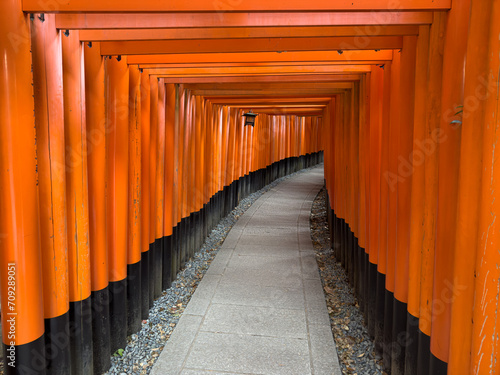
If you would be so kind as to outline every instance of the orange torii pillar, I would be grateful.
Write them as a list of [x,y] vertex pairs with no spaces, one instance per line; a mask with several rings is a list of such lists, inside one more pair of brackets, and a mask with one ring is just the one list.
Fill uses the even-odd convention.
[[205,153],[206,167],[205,192],[204,194],[207,213],[206,214],[207,218],[206,231],[205,235],[209,234],[213,226],[213,202],[214,186],[215,164],[216,153],[214,151],[215,147],[214,140],[215,140],[213,131],[214,125],[213,117],[214,105],[209,102],[206,103],[205,124],[206,129],[205,136]]
[[[435,244],[432,310],[432,319],[430,345],[431,352],[429,374],[446,374],[450,342],[450,325],[452,300],[442,296],[454,294],[449,281],[453,279],[453,267],[455,247],[458,192],[458,174],[460,158],[460,136],[449,122],[443,119],[442,111],[448,109],[443,106],[441,111],[440,136],[437,140],[439,144],[438,161],[438,187],[436,223],[436,240]],[[445,30],[446,14],[441,12],[436,12],[431,30],[431,50],[432,48],[432,30],[441,24],[442,34],[446,30],[449,39],[451,29]],[[451,78],[446,71],[446,80],[442,82],[443,90],[449,89],[450,80],[461,81],[455,77]],[[450,101],[450,93],[445,91],[444,95],[446,95],[444,105],[453,105]],[[474,58],[467,60],[467,64],[471,63]],[[461,88],[457,88],[456,92],[461,92]],[[457,34],[452,37],[457,41]],[[447,70],[446,64],[443,70]],[[448,40],[448,49],[450,41]]]
[[386,273],[387,273],[388,221],[389,185],[384,177],[389,169],[389,143],[390,121],[390,113],[392,66],[391,62],[386,62],[384,66],[383,96],[382,107],[382,129],[380,135],[381,148],[380,157],[380,209],[379,232],[377,271],[377,286],[376,307],[375,346],[376,350],[382,357],[384,353],[384,337],[386,330],[385,323]]
[[100,43],[89,44],[84,46],[85,72],[87,143],[88,176],[89,196],[89,238],[91,269],[91,280],[92,324],[94,363],[94,373],[101,373],[108,370],[110,366],[110,356],[102,354],[111,352],[110,343],[109,306],[108,247],[106,235],[106,137],[105,88],[104,60],[100,53]]
[[329,214],[328,216],[331,242],[332,249],[336,246],[337,238],[334,237],[335,232],[334,231],[337,220],[337,217],[334,211],[334,204],[336,192],[335,189],[335,172],[334,153],[335,149],[334,136],[334,131],[335,119],[334,115],[335,103],[335,97],[333,97],[328,104],[324,112],[324,123],[325,125],[322,132],[323,138],[323,147],[325,151],[324,167],[325,181],[327,192],[327,206]]
[[[416,374],[418,366],[419,326],[420,309],[421,271],[422,249],[424,237],[425,175],[425,155],[419,147],[425,137],[427,122],[426,102],[430,100],[434,102],[439,99],[439,90],[441,83],[439,79],[428,80],[429,56],[429,25],[422,25],[419,30],[419,36],[417,42],[415,79],[416,83],[415,92],[415,105],[413,139],[413,149],[410,162],[413,166],[411,204],[411,217],[408,278],[409,282],[407,316],[407,344],[405,354],[405,370],[407,374]],[[433,71],[432,76],[439,75],[441,65],[436,62],[430,66]],[[433,52],[434,59],[439,58],[439,48],[436,47]],[[439,36],[434,31],[432,36]]]
[[[346,158],[348,165],[346,179],[346,183],[348,187],[348,193],[346,202],[347,206],[349,220],[346,229],[346,236],[347,242],[346,251],[347,259],[350,265],[349,268],[348,278],[351,286],[354,286],[357,272],[358,272],[357,252],[358,248],[356,242],[354,234],[357,230],[357,216],[356,205],[359,201],[359,197],[355,196],[354,181],[354,175],[358,173],[357,167],[355,170],[355,161],[359,152],[359,141],[355,136],[359,131],[359,120],[358,113],[354,111],[355,103],[357,99],[354,95],[354,90],[350,89],[345,92],[346,107],[344,111],[344,115],[347,121],[347,126],[345,130],[347,144],[346,145]],[[316,124],[312,121],[312,131],[317,128]],[[358,129],[354,130],[355,126]]]
[[176,268],[175,258],[173,254],[173,202],[174,198],[173,194],[174,180],[174,168],[176,144],[175,133],[176,97],[176,89],[174,84],[166,84],[165,89],[165,161],[164,200],[164,231],[162,281],[162,289],[164,290],[170,287],[172,282],[175,277],[177,269]]
[[228,127],[228,138],[227,142],[228,146],[227,151],[228,152],[226,168],[225,173],[226,177],[225,182],[225,200],[226,206],[225,215],[229,214],[234,206],[234,184],[235,150],[235,134],[236,136],[234,120],[235,122],[234,114],[237,112],[235,108],[230,107],[228,110],[228,115],[227,122],[226,126]]
[[222,108],[221,131],[222,138],[221,139],[221,167],[219,185],[219,190],[221,194],[221,210],[219,220],[225,215],[226,211],[227,203],[225,193],[225,188],[226,190],[228,176],[227,175],[228,159],[229,139],[229,107],[225,105]]
[[338,249],[339,260],[343,267],[345,267],[347,274],[348,272],[346,254],[346,241],[345,241],[349,218],[348,217],[345,202],[345,197],[347,193],[345,174],[346,174],[346,162],[345,158],[346,150],[346,143],[347,139],[346,134],[346,97],[344,92],[338,96],[336,113],[337,119],[336,127],[337,135],[337,167],[338,175],[337,186],[342,198],[337,200],[336,207],[338,213],[341,218],[338,228],[338,236],[340,245]]
[[[332,138],[330,147],[332,151],[331,160],[332,164],[330,169],[331,173],[332,187],[332,193],[330,199],[334,218],[333,227],[332,246],[335,256],[339,262],[341,260],[341,254],[340,250],[341,242],[340,230],[341,220],[341,215],[340,208],[338,203],[339,197],[341,193],[339,184],[340,174],[339,156],[340,150],[340,118],[341,114],[340,110],[341,96],[336,94],[335,99],[332,103],[331,117]],[[360,130],[360,138],[361,136],[361,128]],[[361,238],[360,240],[360,247],[361,245]],[[359,292],[358,295],[362,296]]]
[[[352,118],[351,117],[352,111],[351,94],[349,91],[345,91],[342,95],[344,103],[342,107],[343,115],[343,123],[342,127],[343,137],[343,148],[344,177],[343,183],[345,192],[343,201],[345,213],[345,221],[343,231],[344,240],[343,255],[349,281],[352,286],[354,282],[354,269],[352,261],[353,256],[352,251],[352,243],[350,234],[352,227],[352,190],[350,185],[351,181],[350,176],[352,166],[350,158],[351,140],[351,130],[350,132]],[[311,131],[313,130],[311,125]]]
[[150,256],[150,181],[149,161],[150,157],[149,148],[150,150],[150,81],[148,71],[141,71],[141,159],[141,258],[141,316],[144,320],[148,318],[149,314],[149,300]]
[[89,230],[87,157],[85,106],[83,45],[80,41],[78,31],[73,31],[63,38],[63,56],[64,110],[66,153],[66,187],[67,210],[69,277],[71,351],[72,355],[71,368],[74,374],[91,374],[93,370],[92,330],[91,325],[92,316],[90,295],[91,291],[90,267]]
[[[359,204],[360,220],[359,226],[360,230],[359,239],[358,259],[359,279],[359,297],[360,307],[366,317],[367,311],[367,283],[369,255],[369,199],[370,195],[369,184],[369,166],[370,156],[369,152],[370,146],[369,140],[370,98],[370,80],[367,73],[361,80],[360,97],[359,141],[359,164],[360,200]],[[337,196],[337,206],[341,208],[339,217],[344,218],[345,214],[342,195],[346,193],[343,192]],[[337,157],[342,158],[341,145],[337,145]],[[336,185],[342,188],[343,181],[339,178]],[[336,168],[341,172],[342,166],[339,162]],[[340,114],[341,107],[338,110]],[[339,101],[339,105],[343,104]]]
[[181,85],[177,86],[176,99],[176,108],[177,108],[175,120],[175,137],[177,145],[178,144],[175,162],[175,169],[177,173],[174,176],[174,189],[175,193],[174,206],[174,222],[176,226],[174,230],[175,236],[175,252],[177,255],[177,265],[179,271],[186,259],[185,254],[185,250],[183,238],[184,234],[184,229],[183,212],[184,206],[182,198],[183,196],[183,189],[185,189],[183,179],[184,172],[183,168],[184,162],[184,156],[183,154],[185,133],[183,129],[184,113],[184,93],[185,91]]
[[183,91],[180,97],[180,108],[179,127],[181,143],[180,154],[181,172],[179,196],[180,202],[180,214],[179,218],[180,224],[180,238],[181,260],[180,265],[182,266],[190,257],[188,244],[189,216],[188,200],[189,176],[190,169],[189,156],[189,142],[190,138],[188,112],[189,112],[188,108],[190,100],[189,90],[183,90]]
[[399,130],[399,136],[396,145],[398,149],[398,173],[397,210],[397,231],[396,235],[395,276],[393,323],[393,339],[392,362],[392,375],[404,375],[405,359],[405,342],[400,338],[406,335],[408,291],[408,271],[411,212],[411,173],[405,172],[411,166],[409,158],[413,149],[413,135],[415,80],[416,46],[416,36],[404,36],[403,41],[403,47],[401,53],[400,88],[400,116],[398,124]]
[[245,131],[240,109],[236,113],[236,121],[235,123],[237,127],[238,157],[238,161],[237,176],[239,177],[238,188],[238,199],[237,203],[239,204],[244,197],[244,181],[245,183],[244,174],[245,176],[244,167],[244,146],[245,148],[244,139],[244,135]]
[[116,56],[105,59],[107,95],[107,150],[107,204],[106,208],[108,253],[109,257],[108,265],[109,269],[110,325],[111,334],[110,338],[111,346],[111,353],[126,346],[127,330],[127,261],[128,217],[128,164],[129,156],[128,152],[129,144],[129,71],[125,59]]
[[[377,296],[383,300],[383,293],[379,293],[377,286],[383,287],[383,283],[377,283],[378,274],[377,269],[377,264],[379,263],[380,243],[380,233],[387,227],[380,224],[381,198],[380,190],[381,186],[381,141],[384,92],[384,76],[387,75],[383,67],[373,66],[370,75],[371,82],[370,85],[370,127],[369,131],[370,143],[369,154],[370,152],[369,171],[368,177],[370,181],[369,212],[369,225],[370,229],[368,241],[369,245],[368,284],[368,306],[372,313],[368,314],[368,327],[370,334],[374,336],[377,330],[379,340],[382,340],[383,330],[383,314],[376,314],[377,308]],[[377,321],[377,317],[382,318]]]
[[[180,98],[181,90],[180,85],[176,84],[175,87],[175,111],[173,127],[174,139],[173,164],[174,172],[173,176],[172,199],[172,244],[173,272],[176,273],[180,268],[181,263],[179,242],[180,228],[178,218],[179,207],[180,169],[180,138],[179,127],[180,105]],[[168,116],[166,121],[171,121],[170,116]],[[173,130],[169,130],[170,135]],[[172,275],[173,279],[176,276]]]
[[185,128],[188,132],[186,155],[187,155],[186,163],[186,182],[187,186],[186,197],[186,239],[189,259],[193,256],[195,250],[194,243],[194,238],[196,230],[194,220],[194,215],[195,211],[194,206],[194,199],[195,193],[194,176],[197,172],[198,167],[195,162],[195,143],[196,133],[194,115],[196,110],[194,97],[189,90],[188,99],[186,107]]
[[[500,66],[499,45],[500,25],[498,21],[500,14],[500,5],[497,0],[490,8],[486,7],[479,9],[479,4],[474,4],[472,10],[473,17],[471,25],[478,21],[491,26],[487,41],[483,39],[484,43],[488,48],[481,49],[478,57],[489,63],[487,67],[482,66],[482,73],[487,79],[486,95],[481,97],[484,99],[477,112],[483,114],[483,121],[478,123],[484,126],[482,134],[483,162],[481,185],[481,197],[479,223],[478,250],[476,256],[476,269],[475,292],[472,339],[472,357],[471,370],[473,374],[500,373],[500,338],[498,332],[500,313],[499,291],[500,283],[500,259],[498,251],[500,247],[500,236],[497,216],[500,212],[500,202],[498,198],[500,187],[500,165],[495,151],[500,131],[500,106],[498,93],[500,78]],[[477,81],[471,80],[474,85],[466,86],[466,95],[471,93],[472,89],[477,90]],[[470,52],[475,52],[475,46],[471,46]],[[480,31],[478,37],[478,41],[482,40]],[[468,126],[464,121],[463,127]]]
[[142,280],[141,269],[141,165],[141,77],[138,66],[129,66],[129,120],[128,129],[129,133],[128,140],[128,156],[129,160],[128,169],[128,178],[129,186],[128,193],[127,266],[127,334],[130,335],[141,330],[141,286]]
[[215,152],[217,156],[216,161],[215,168],[216,172],[214,178],[215,176],[214,187],[215,200],[214,215],[214,227],[220,221],[223,203],[222,199],[221,178],[222,180],[224,155],[223,150],[223,125],[224,127],[222,112],[223,114],[223,106],[218,105],[214,114],[214,120],[215,124],[214,131],[214,136],[216,140],[216,147]]
[[[243,126],[243,130],[244,134],[243,143],[244,174],[245,179],[244,188],[244,198],[250,194],[250,169],[251,165],[250,164],[251,144],[253,128],[252,126],[244,126],[244,117],[241,120],[241,126]],[[276,133],[276,125],[275,126],[275,135]],[[276,124],[276,120],[275,123]]]
[[197,95],[195,98],[195,132],[196,136],[195,143],[195,165],[197,166],[197,170],[195,173],[193,182],[195,187],[193,200],[195,212],[194,214],[195,232],[195,248],[196,250],[200,249],[204,241],[203,230],[204,203],[203,198],[204,174],[205,170],[204,165],[204,144],[203,140],[204,126],[204,102],[201,96]]
[[206,238],[210,232],[211,228],[211,200],[212,192],[211,194],[213,159],[211,149],[212,145],[211,136],[211,118],[212,106],[211,102],[204,98],[204,105],[202,137],[203,150],[204,152],[202,157],[204,161],[203,193],[203,221],[204,219],[203,234],[204,238]]
[[164,212],[164,195],[165,183],[164,178],[165,168],[165,84],[162,78],[157,81],[157,100],[153,102],[152,110],[156,103],[156,129],[157,133],[156,140],[156,176],[155,181],[156,187],[155,191],[156,195],[155,200],[155,219],[154,223],[155,229],[155,237],[153,253],[154,261],[154,299],[156,299],[161,295],[162,289],[163,248]]
[[[443,63],[443,39],[445,28],[445,13],[435,13],[434,20],[429,31],[423,25],[420,29],[417,51],[417,62],[414,141],[413,160],[414,179],[412,197],[412,222],[410,246],[410,263],[408,321],[409,343],[406,353],[406,368],[410,368],[417,373],[445,373],[446,369],[433,369],[430,347],[430,335],[436,321],[431,315],[433,307],[433,285],[436,274],[435,259],[437,238],[436,231],[440,225],[436,225],[438,194],[438,188],[441,184],[438,180],[439,160],[448,158],[436,152],[442,131],[440,125],[442,114],[441,106]],[[422,90],[417,83],[424,80],[428,82],[427,87]],[[421,67],[421,55],[428,60],[428,66]],[[452,163],[445,168],[451,170],[439,172],[452,174]],[[420,113],[426,113],[425,118],[420,118]],[[419,275],[416,268],[420,264]],[[426,97],[425,102],[421,97]],[[413,344],[416,339],[417,345]],[[423,199],[418,203],[414,202]]]
[[[466,317],[472,318],[470,374],[497,374],[500,370],[500,339],[498,334],[500,269],[498,220],[499,206],[498,194],[499,178],[498,158],[495,148],[498,141],[499,117],[499,71],[500,67],[499,54],[499,27],[498,20],[500,10],[498,2],[488,2],[472,1],[471,4],[465,75],[464,96],[461,130],[462,134],[460,156],[458,211],[460,229],[468,231],[470,237],[462,237],[457,256],[463,256],[472,263],[461,265],[458,261],[455,265],[455,271],[459,273],[459,278],[455,285],[456,296],[460,298]],[[475,254],[465,254],[464,250],[467,245],[475,241]],[[471,282],[475,293],[470,292]],[[458,316],[455,310],[454,319]]]
[[69,297],[68,274],[68,253],[66,211],[66,173],[65,156],[62,54],[61,35],[55,27],[55,15],[35,15],[32,21],[33,83],[35,103],[35,122],[37,138],[38,177],[40,213],[40,235],[42,255],[44,312],[45,321],[46,367],[48,374],[65,374],[70,365]]
[[2,69],[0,73],[0,113],[2,124],[0,128],[0,199],[0,229],[0,277],[4,355],[6,374],[17,374],[21,369],[39,374],[45,374],[45,358],[43,295],[41,268],[37,181],[37,164],[35,147],[36,141],[33,116],[34,105],[33,101],[29,25],[28,16],[22,13],[20,0],[3,0],[0,6],[0,20],[3,36],[0,40],[0,48],[2,52]]
[[[449,344],[448,371],[453,374],[471,368],[471,355],[472,327],[471,323],[474,291],[474,270],[472,266],[475,262],[477,233],[471,229],[477,226],[477,217],[471,214],[469,204],[458,203],[456,209],[455,246],[453,260],[453,282],[456,286],[452,292],[452,297],[451,311],[449,315]],[[443,64],[445,68],[443,77],[441,130],[446,137],[445,142],[453,145],[446,147],[447,156],[453,163],[449,165],[459,170],[455,172],[458,187],[457,202],[463,202],[462,197],[469,199],[476,198],[466,190],[461,190],[459,176],[461,164],[460,160],[461,132],[459,124],[452,124],[452,120],[459,119],[453,115],[460,110],[456,108],[457,103],[463,103],[464,93],[464,81],[463,68],[466,64],[467,44],[463,42],[468,39],[469,27],[463,27],[469,25],[471,0],[453,3],[452,9],[448,12]],[[474,51],[474,59],[478,58]],[[468,172],[465,178],[469,179]],[[464,284],[469,287],[463,288]]]
[[195,195],[195,174],[198,173],[198,167],[195,161],[196,149],[195,145],[196,135],[195,118],[194,118],[196,109],[195,98],[189,91],[189,99],[186,108],[186,126],[189,132],[187,151],[188,158],[186,160],[188,164],[186,169],[187,175],[187,190],[186,199],[187,209],[186,213],[187,217],[187,236],[188,250],[189,257],[193,256],[195,249],[195,238],[196,228],[194,220],[195,209],[194,205],[195,203],[194,199]]
[[[149,168],[149,195],[150,199],[149,206],[149,247],[150,247],[148,260],[149,262],[148,288],[149,288],[149,308],[152,308],[155,297],[155,283],[157,267],[155,265],[156,253],[157,253],[155,244],[156,236],[156,209],[157,205],[156,200],[156,166],[157,160],[158,130],[158,78],[153,75],[149,75],[150,87],[149,93],[150,97],[150,115],[149,119],[150,125]],[[143,152],[149,152],[146,148]]]
[[391,367],[391,357],[393,337],[392,329],[393,317],[393,308],[395,281],[395,261],[396,241],[397,219],[397,184],[398,162],[397,154],[398,134],[400,107],[399,109],[400,85],[400,53],[395,52],[392,63],[390,67],[391,79],[390,94],[390,106],[388,140],[387,146],[388,150],[388,169],[383,172],[382,178],[388,189],[388,195],[387,222],[385,225],[387,226],[386,273],[386,278],[384,306],[384,336],[383,363],[385,371],[390,371]]

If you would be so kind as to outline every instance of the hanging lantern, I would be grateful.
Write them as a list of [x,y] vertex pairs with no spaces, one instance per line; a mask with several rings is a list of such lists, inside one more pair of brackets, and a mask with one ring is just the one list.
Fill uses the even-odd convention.
[[248,113],[244,113],[243,115],[245,118],[245,124],[243,125],[250,125],[253,127],[255,123],[255,119],[257,115],[258,114],[253,113],[251,109]]

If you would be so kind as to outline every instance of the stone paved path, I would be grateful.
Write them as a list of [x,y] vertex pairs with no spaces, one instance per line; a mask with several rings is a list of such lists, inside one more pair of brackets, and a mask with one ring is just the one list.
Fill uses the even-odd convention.
[[157,375],[173,374],[192,375],[236,374],[333,375],[341,374],[321,283],[310,237],[309,218],[312,202],[323,184],[323,166],[299,174],[281,183],[258,199],[240,218],[227,237],[223,245],[194,294],[151,373]]

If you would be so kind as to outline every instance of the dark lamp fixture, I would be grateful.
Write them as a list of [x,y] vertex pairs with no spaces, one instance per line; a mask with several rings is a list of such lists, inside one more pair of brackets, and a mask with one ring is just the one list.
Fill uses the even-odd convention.
[[245,118],[245,124],[243,125],[250,125],[253,127],[255,123],[255,119],[257,115],[258,114],[253,113],[251,109],[248,113],[244,113],[243,115]]

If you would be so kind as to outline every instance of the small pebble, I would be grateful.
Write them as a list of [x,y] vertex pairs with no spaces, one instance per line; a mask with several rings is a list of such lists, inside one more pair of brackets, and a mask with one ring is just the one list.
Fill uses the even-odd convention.
[[367,331],[362,313],[359,308],[359,304],[349,283],[347,274],[335,257],[330,245],[330,235],[327,223],[326,198],[325,190],[323,188],[314,199],[310,217],[311,236],[316,253],[316,259],[319,267],[333,334],[336,343],[339,360],[343,374],[355,375],[354,374],[382,375],[382,358],[374,350],[374,344]]

